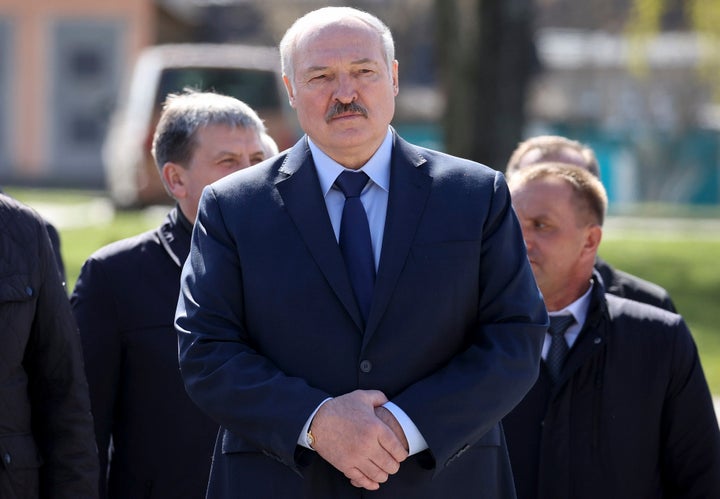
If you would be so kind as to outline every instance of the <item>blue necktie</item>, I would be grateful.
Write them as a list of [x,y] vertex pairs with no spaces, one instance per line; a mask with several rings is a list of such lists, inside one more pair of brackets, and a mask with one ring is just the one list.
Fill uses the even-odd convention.
[[335,184],[343,193],[346,197],[342,216],[339,237],[339,245],[345,262],[356,299],[364,320],[366,322],[371,304],[375,278],[375,268],[370,231],[367,215],[360,199],[360,195],[369,178],[364,172],[357,172],[345,171],[336,178]]
[[575,321],[574,315],[569,314],[550,316],[550,324],[548,332],[551,336],[551,343],[546,358],[546,364],[553,383],[556,383],[559,378],[566,357],[569,350],[569,347],[564,336],[565,332]]

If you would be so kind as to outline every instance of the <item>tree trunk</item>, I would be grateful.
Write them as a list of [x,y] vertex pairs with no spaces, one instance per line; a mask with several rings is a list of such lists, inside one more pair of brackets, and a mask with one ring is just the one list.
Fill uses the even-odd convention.
[[446,96],[446,109],[443,121],[445,148],[450,153],[484,163],[498,170],[504,170],[509,156],[524,134],[526,91],[531,77],[538,67],[533,38],[533,0],[436,0],[435,5],[438,23],[438,49],[440,65],[440,80]]

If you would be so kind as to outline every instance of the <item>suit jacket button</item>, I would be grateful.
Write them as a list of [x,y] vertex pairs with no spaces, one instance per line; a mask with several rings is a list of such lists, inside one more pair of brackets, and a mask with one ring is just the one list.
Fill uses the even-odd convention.
[[362,360],[360,364],[360,368],[361,372],[366,373],[367,373],[371,372],[372,368],[372,363],[368,360]]

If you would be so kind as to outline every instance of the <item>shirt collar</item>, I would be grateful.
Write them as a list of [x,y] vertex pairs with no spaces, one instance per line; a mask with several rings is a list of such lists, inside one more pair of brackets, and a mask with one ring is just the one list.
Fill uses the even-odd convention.
[[[368,161],[368,162],[358,170],[365,172],[372,181],[385,191],[389,191],[390,169],[392,150],[392,133],[390,128],[388,128],[387,134],[379,148]],[[332,159],[326,154],[308,137],[308,142],[319,179],[321,188],[324,196],[326,196],[340,173],[347,169]]]
[[569,313],[572,314],[578,324],[583,325],[587,317],[591,297],[591,293],[594,286],[593,280],[591,281],[588,290],[579,298],[564,308],[558,311],[549,312],[549,316],[555,316]]

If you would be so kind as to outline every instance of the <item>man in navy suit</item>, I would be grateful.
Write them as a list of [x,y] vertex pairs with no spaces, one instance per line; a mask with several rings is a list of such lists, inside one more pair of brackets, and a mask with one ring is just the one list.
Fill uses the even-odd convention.
[[[306,135],[294,147],[269,160],[213,183],[203,191],[189,257],[184,268],[176,318],[181,371],[191,398],[220,425],[207,497],[347,498],[364,496],[401,498],[511,498],[515,496],[500,420],[523,396],[537,376],[541,342],[548,319],[527,260],[522,237],[502,174],[482,165],[408,144],[390,127],[398,85],[398,66],[389,29],[374,16],[345,6],[315,10],[295,22],[279,44],[286,88]],[[344,182],[361,176],[357,193]]]
[[202,189],[209,183],[239,169],[261,161],[265,158],[261,140],[265,127],[255,112],[244,103],[234,98],[209,92],[187,91],[167,97],[154,137],[152,151],[165,187],[177,203],[160,227],[136,236],[112,243],[96,251],[84,264],[71,298],[82,341],[95,425],[95,434],[100,455],[100,490],[102,499],[155,498],[196,498],[205,495],[213,445],[219,426],[194,405],[185,392],[177,364],[177,338],[173,326],[181,269],[189,251],[192,227]]

